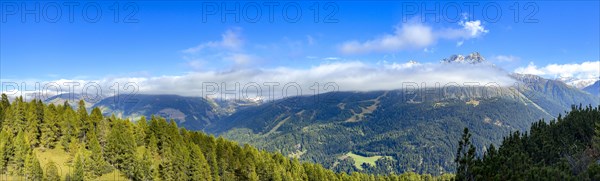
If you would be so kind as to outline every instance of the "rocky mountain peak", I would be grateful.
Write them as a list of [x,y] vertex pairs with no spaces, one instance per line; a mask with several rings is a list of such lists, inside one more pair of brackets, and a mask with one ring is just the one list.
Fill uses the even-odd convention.
[[473,52],[466,56],[459,54],[451,55],[450,57],[446,58],[445,58],[440,62],[445,63],[461,63],[476,64],[485,62],[485,58],[478,52]]

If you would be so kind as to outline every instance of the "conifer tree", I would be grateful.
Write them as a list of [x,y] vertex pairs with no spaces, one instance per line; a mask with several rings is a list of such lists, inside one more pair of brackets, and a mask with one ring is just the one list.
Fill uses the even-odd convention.
[[96,107],[94,109],[93,107],[91,114],[89,116],[89,120],[88,120],[90,125],[89,126],[91,130],[96,130],[98,125],[103,118],[102,112],[101,112],[100,108]]
[[3,131],[0,131],[0,174],[4,173],[6,172],[10,156],[12,153],[11,145],[12,145],[11,141],[12,139],[9,132],[5,130],[1,130]]
[[0,107],[5,108],[9,107],[10,106],[10,102],[7,95],[3,93],[2,92],[0,103]]
[[82,140],[87,140],[86,137],[87,133],[92,129],[92,125],[90,121],[89,120],[87,110],[85,106],[85,102],[84,100],[80,100],[78,104],[77,114],[78,116],[77,126],[80,130],[81,131],[79,135],[77,135],[78,137],[84,139]]
[[62,131],[61,144],[65,150],[65,151],[69,151],[69,146],[71,142],[71,140],[79,140],[78,137],[80,131],[79,130],[77,124],[76,114],[75,113],[71,107],[66,107],[62,116],[61,129]]
[[157,155],[159,153],[157,145],[158,145],[158,141],[154,135],[152,134],[148,137],[150,137],[148,142],[148,146],[147,147],[149,151],[151,154],[152,155]]
[[69,143],[68,148],[68,152],[69,152],[72,159],[76,159],[75,158],[78,153],[78,152],[82,146],[78,140],[77,138],[72,137],[70,142]]
[[592,144],[593,148],[599,151],[600,151],[600,122],[596,122],[594,129],[595,133],[592,139]]
[[0,105],[0,129],[1,131],[4,124],[4,121],[6,112],[10,106],[10,103],[6,94],[3,93],[1,96]]
[[56,115],[55,108],[53,104],[48,105],[50,106],[45,107],[44,119],[42,120],[42,124],[40,129],[41,135],[40,139],[40,143],[43,148],[54,148],[55,142],[59,140],[60,130],[59,126],[57,118],[56,120]]
[[99,142],[102,147],[105,147],[107,144],[108,134],[109,136],[112,125],[112,121],[113,121],[117,118],[114,118],[114,114],[111,118],[105,119],[107,118],[100,119],[97,126],[97,131],[96,129],[98,140]]
[[7,129],[9,131],[14,135],[21,131],[25,131],[26,123],[25,106],[21,98],[16,98],[12,105],[5,112],[5,118],[3,124],[3,129]]
[[471,135],[469,132],[468,128],[465,128],[463,132],[462,138],[459,142],[457,154],[455,160],[457,166],[456,179],[459,180],[470,180],[468,181],[474,180],[473,169],[475,161],[475,147],[471,143]]
[[145,117],[143,116],[136,122],[134,134],[136,139],[136,142],[137,146],[144,146],[146,143],[148,139],[147,140],[146,134],[148,127],[147,121]]
[[25,138],[25,134],[23,132],[19,132],[15,138],[14,145],[14,154],[12,158],[12,163],[11,165],[13,169],[17,175],[22,175],[24,174],[23,169],[25,165],[26,158],[30,151],[30,147]]
[[176,180],[177,178],[174,168],[173,158],[174,156],[169,145],[165,145],[162,152],[161,157],[161,161],[159,165],[159,170],[160,176],[162,180]]
[[86,166],[85,160],[86,162],[85,150],[82,148],[78,150],[74,150],[72,151],[77,152],[73,166],[74,171],[73,172],[70,178],[71,178],[72,181],[81,181],[85,180],[85,164]]
[[105,149],[105,156],[112,165],[123,172],[131,178],[133,176],[134,172],[133,168],[134,164],[134,157],[136,145],[131,130],[127,126],[128,122],[122,121],[117,121],[111,130],[107,140],[107,145]]
[[153,163],[152,161],[153,159],[151,155],[147,149],[143,149],[142,154],[137,156],[136,155],[135,166],[135,172],[134,176],[132,180],[144,181],[148,180],[152,180],[152,171]]
[[97,176],[101,176],[101,175],[109,172],[110,168],[104,157],[102,150],[102,149],[94,132],[90,132],[88,136],[89,141],[88,144],[88,148],[91,152],[90,159],[90,165],[89,163],[90,168],[88,169],[93,175]]
[[191,162],[188,169],[189,171],[189,179],[192,180],[207,180],[205,181],[212,180],[212,179],[210,167],[207,162],[201,150],[198,145],[192,144],[191,143],[191,147],[190,158]]
[[25,135],[28,142],[30,144],[33,146],[37,146],[39,143],[40,132],[39,127],[40,129],[41,121],[40,123],[41,118],[38,118],[38,114],[36,114],[36,108],[34,103],[33,102],[29,104],[28,109],[25,114],[27,118],[27,126],[25,130]]
[[25,172],[25,178],[28,180],[42,180],[43,176],[43,171],[39,162],[37,158],[33,152],[31,150],[30,152],[26,157]]

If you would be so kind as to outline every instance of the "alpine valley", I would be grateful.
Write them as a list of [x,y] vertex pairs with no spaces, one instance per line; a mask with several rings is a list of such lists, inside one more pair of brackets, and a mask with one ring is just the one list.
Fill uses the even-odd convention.
[[[113,115],[137,121],[142,116],[150,117],[156,115],[174,120],[177,124],[190,130],[198,130],[242,143],[247,143],[260,149],[276,152],[304,161],[315,162],[339,172],[350,172],[359,171],[378,174],[413,172],[439,175],[455,171],[455,156],[463,128],[469,129],[478,154],[485,153],[490,144],[499,145],[505,136],[517,131],[525,132],[538,120],[551,120],[568,111],[574,106],[600,105],[598,82],[582,89],[557,79],[548,79],[533,75],[526,75],[506,72],[515,82],[514,86],[488,87],[474,87],[458,86],[421,89],[405,89],[358,92],[345,91],[324,93],[317,95],[292,97],[271,101],[249,100],[226,100],[170,95],[129,95],[130,101],[115,101],[113,96],[88,105],[88,109],[99,108],[105,116]],[[466,55],[454,55],[442,60],[440,64],[482,64],[495,67],[477,52]],[[64,94],[47,99],[46,103],[63,103],[66,99]]]

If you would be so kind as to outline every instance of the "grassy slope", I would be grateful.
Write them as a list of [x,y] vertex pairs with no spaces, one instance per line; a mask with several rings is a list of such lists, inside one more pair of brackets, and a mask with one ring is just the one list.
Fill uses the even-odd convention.
[[354,166],[360,170],[364,169],[362,167],[363,162],[364,163],[366,163],[372,166],[375,166],[376,164],[375,162],[381,158],[383,157],[381,156],[376,156],[366,157],[349,152],[346,155],[354,160]]
[[[70,157],[69,153],[65,152],[61,145],[59,143],[56,148],[43,151],[37,147],[34,151],[45,173],[47,164],[51,161],[50,160],[54,161],[58,169],[59,174],[63,181],[66,177],[73,169],[70,165],[69,161]],[[95,179],[98,180],[129,180],[122,176],[121,172],[115,170],[112,172],[101,176]],[[25,177],[18,176],[0,175],[0,180],[25,180]]]

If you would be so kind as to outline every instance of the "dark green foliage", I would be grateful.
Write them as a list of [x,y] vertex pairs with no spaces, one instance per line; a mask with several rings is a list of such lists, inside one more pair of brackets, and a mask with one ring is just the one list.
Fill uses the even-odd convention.
[[[597,126],[600,122],[600,107],[579,107],[573,107],[571,112],[564,117],[560,116],[548,123],[542,120],[533,123],[529,132],[522,133],[515,132],[504,138],[501,146],[496,150],[492,145],[483,156],[472,161],[460,162],[457,174],[457,180],[470,180],[466,176],[473,176],[477,180],[595,180],[599,178],[600,170],[596,162],[600,157],[597,142],[600,131]],[[464,143],[465,137],[460,143]]]
[[13,150],[12,140],[11,133],[3,129],[0,133],[0,174],[5,173],[7,170],[9,159],[12,158]]
[[85,149],[84,151],[82,147],[81,149],[78,150],[76,156],[75,154],[75,158],[73,166],[74,171],[72,172],[70,177],[71,181],[83,181],[85,178],[85,164],[86,160]]
[[61,133],[58,114],[55,106],[53,105],[49,105],[43,109],[44,111],[44,115],[40,129],[41,134],[40,137],[40,146],[44,148],[54,148],[56,143],[61,135]]
[[128,177],[129,178],[133,177],[134,173],[134,157],[136,145],[133,136],[132,132],[130,128],[131,123],[126,120],[118,121],[112,128],[107,140],[107,145],[105,149],[104,155],[107,160],[111,164],[116,168],[120,170],[125,170]]
[[[105,115],[109,115],[112,113],[119,113],[125,116],[138,115],[143,115],[150,118],[153,115],[161,116],[167,118],[172,118],[182,126],[190,130],[201,130],[208,125],[218,121],[224,114],[214,110],[218,109],[214,103],[200,97],[188,97],[173,95],[137,95],[119,95],[119,97],[108,97],[96,103],[94,107],[108,110],[112,110],[115,112],[105,112]],[[169,117],[172,115],[176,115],[181,114],[187,115],[184,117],[177,116],[173,117]]]
[[[34,180],[41,180],[42,175],[45,180],[54,181],[59,179],[57,167],[53,162],[43,166],[47,169],[43,172],[33,153],[51,148],[57,144],[62,144],[71,155],[69,164],[71,171],[66,180],[93,180],[115,168],[130,180],[250,180],[366,180],[370,181],[381,180],[396,180],[400,178],[416,178],[420,180],[430,180],[435,178],[427,175],[408,174],[383,176],[377,176],[361,173],[339,174],[313,163],[302,163],[296,159],[291,159],[281,154],[262,151],[248,145],[241,146],[237,143],[202,133],[189,131],[178,127],[174,122],[152,115],[147,125],[143,119],[135,123],[112,116],[108,117],[101,117],[97,108],[89,116],[81,105],[76,112],[70,105],[40,105],[38,100],[27,103],[17,98],[15,102],[1,109],[12,112],[8,123],[3,125],[0,134],[0,172],[10,175],[19,175]],[[26,119],[15,119],[15,115],[28,115],[32,112],[39,113],[39,109],[43,111],[43,116],[36,117],[40,124],[28,124]],[[40,130],[40,137],[27,137],[34,134],[31,130]],[[31,138],[39,138],[39,144],[30,144]],[[12,106],[21,106],[22,112],[11,110],[21,110]],[[448,180],[452,177],[447,176],[438,178]],[[56,130],[52,126],[61,128]]]
[[135,168],[134,175],[131,180],[142,181],[151,180],[152,178],[153,163],[152,161],[153,159],[150,153],[147,149],[144,149],[141,155],[137,155],[135,159],[135,163],[134,170]]
[[195,144],[191,144],[190,147],[190,158],[191,162],[188,169],[189,171],[189,179],[194,180],[212,180],[211,169],[210,171],[210,166],[206,160],[204,155],[201,150],[199,146]]
[[469,132],[468,128],[464,128],[462,139],[459,141],[457,154],[455,160],[457,164],[456,179],[459,180],[467,180],[471,181],[475,179],[473,172],[473,167],[475,164],[475,148],[471,142],[471,135]]
[[96,135],[92,132],[88,136],[89,141],[87,145],[88,149],[91,151],[89,168],[87,169],[94,177],[99,176],[103,174],[108,173],[112,170],[111,169],[108,163],[105,159],[100,145]]
[[[328,93],[319,95],[323,100],[315,101],[315,97],[293,97],[241,110],[215,124],[213,128],[208,129],[226,138],[245,143],[270,151],[278,151],[285,155],[290,155],[305,152],[298,158],[303,161],[315,162],[339,172],[351,171],[361,169],[338,159],[349,152],[365,156],[389,156],[391,160],[380,160],[375,166],[364,170],[370,173],[381,174],[412,172],[438,175],[455,170],[454,160],[456,153],[456,140],[460,139],[460,132],[467,126],[471,131],[473,145],[477,148],[500,143],[503,136],[513,131],[528,129],[534,120],[552,117],[529,103],[525,104],[520,100],[509,96],[499,97],[471,96],[480,103],[476,106],[467,103],[470,98],[425,98],[409,94],[401,90],[392,91],[360,92],[344,92]],[[365,114],[361,120],[354,122],[347,122],[356,113],[375,104],[379,100],[377,108],[371,114]],[[469,92],[464,91],[472,95],[491,90],[481,90]],[[511,92],[502,92],[509,95]],[[414,97],[414,102],[409,101]]]
[[31,152],[27,155],[26,159],[25,168],[25,178],[28,180],[42,180],[43,176],[43,171],[39,162],[37,158],[33,152]]
[[23,175],[24,173],[25,164],[27,155],[31,152],[30,147],[26,140],[25,135],[25,133],[21,132],[19,132],[15,138],[13,147],[14,151],[13,155],[9,156],[10,160],[11,160],[10,165],[13,174],[18,175]]

